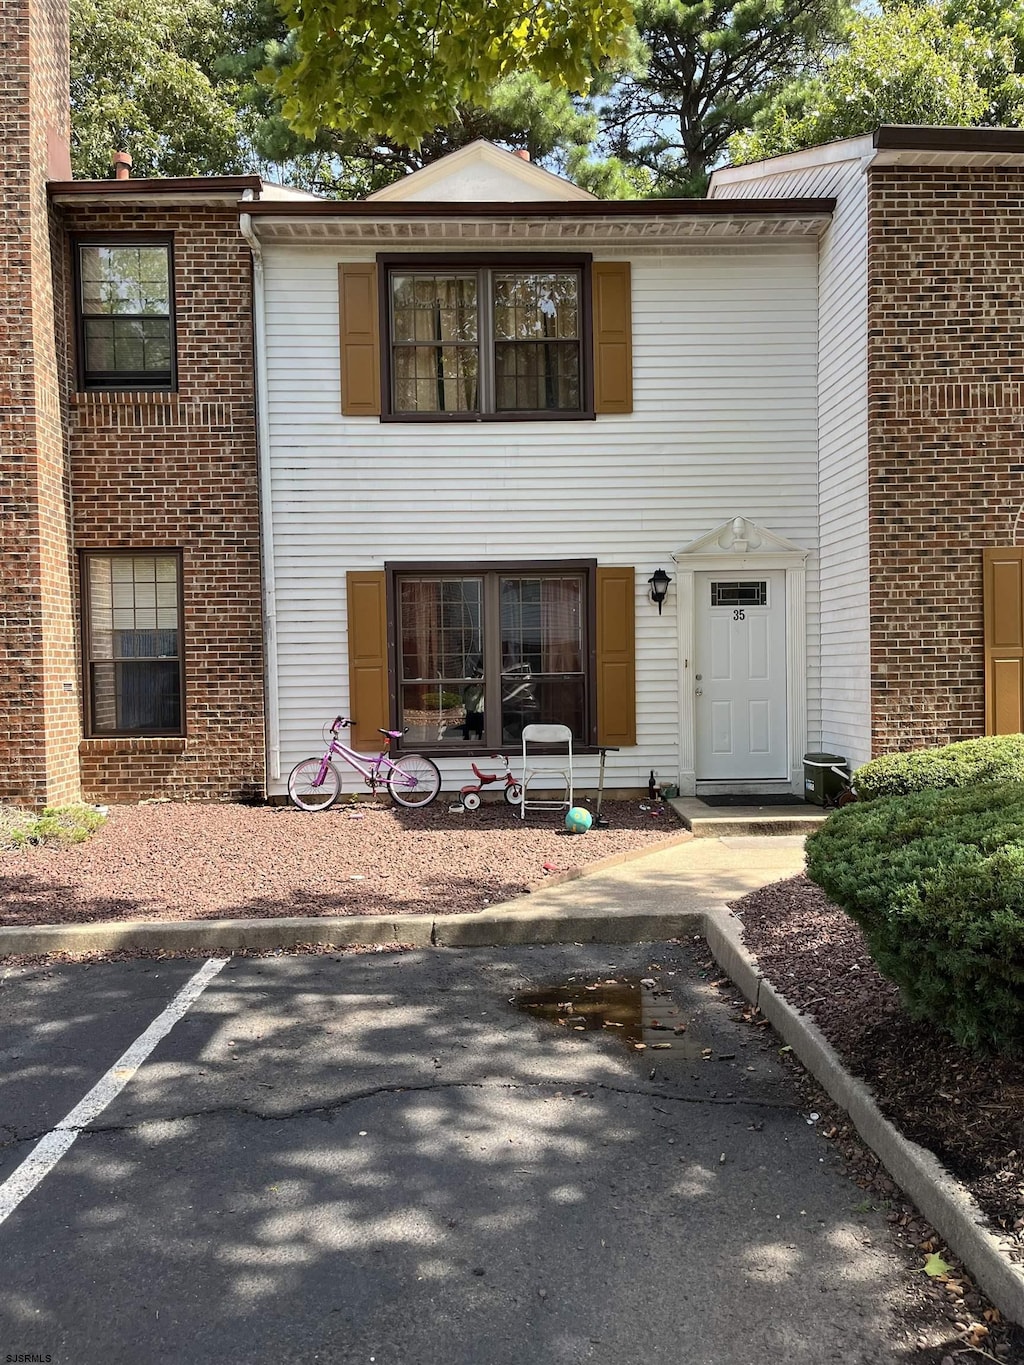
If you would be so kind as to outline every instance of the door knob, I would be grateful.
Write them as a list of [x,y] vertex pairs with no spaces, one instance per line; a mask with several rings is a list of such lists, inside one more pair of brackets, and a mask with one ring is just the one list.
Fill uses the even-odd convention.
[[695,695],[703,695],[703,689],[698,686],[695,690]]

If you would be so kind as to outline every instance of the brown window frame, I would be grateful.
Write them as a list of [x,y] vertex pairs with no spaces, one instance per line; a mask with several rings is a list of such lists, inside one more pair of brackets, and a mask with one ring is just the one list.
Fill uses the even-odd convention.
[[[187,715],[185,677],[186,640],[184,614],[184,557],[181,548],[123,547],[108,549],[96,548],[79,550],[79,574],[81,613],[81,659],[84,735],[88,739],[169,737],[178,738],[187,736],[186,719]],[[179,724],[176,729],[122,730],[96,730],[93,721],[91,618],[89,560],[100,558],[112,559],[125,557],[173,557],[177,563],[178,633],[178,672]]]
[[[75,234],[71,239],[76,381],[78,392],[176,392],[178,387],[176,295],[174,233],[134,232],[101,233]],[[169,311],[168,315],[170,350],[169,378],[158,382],[147,380],[145,371],[99,372],[103,378],[92,378],[86,364],[85,323],[81,253],[83,247],[119,246],[138,245],[148,247],[165,247],[167,252],[169,286]]]
[[[578,421],[595,420],[593,345],[592,258],[589,254],[462,253],[411,254],[377,253],[381,397],[380,422],[421,422],[438,423],[545,421]],[[580,276],[580,381],[581,407],[577,410],[483,411],[467,413],[409,413],[392,411],[391,278],[397,272],[456,270],[480,272],[498,270],[577,270]],[[494,347],[494,338],[480,338],[478,344]]]
[[[579,752],[596,751],[598,739],[597,675],[597,559],[542,560],[385,562],[389,713],[391,729],[400,729],[401,709],[400,698],[401,676],[398,634],[398,583],[401,578],[435,574],[462,578],[487,577],[580,574],[584,583],[584,734],[574,738],[574,748]],[[521,746],[519,741],[506,741],[493,731],[494,744],[489,741],[485,722],[484,740],[478,742],[468,741],[457,745],[410,740],[405,747],[440,757],[476,756],[516,752]],[[501,711],[491,707],[492,715],[499,716]]]

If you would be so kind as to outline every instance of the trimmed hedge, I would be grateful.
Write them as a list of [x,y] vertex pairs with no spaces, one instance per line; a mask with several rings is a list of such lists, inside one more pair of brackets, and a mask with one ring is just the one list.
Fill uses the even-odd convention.
[[979,782],[1024,781],[1024,735],[1005,735],[968,740],[940,747],[884,755],[861,766],[853,773],[853,785],[860,800],[871,800],[883,796],[903,795],[924,790],[964,787]]
[[808,841],[808,874],[863,930],[878,969],[897,984],[909,1014],[934,1021],[964,1046],[991,1048],[1009,1055],[1024,1055],[1024,783],[986,783],[852,804],[835,813]]

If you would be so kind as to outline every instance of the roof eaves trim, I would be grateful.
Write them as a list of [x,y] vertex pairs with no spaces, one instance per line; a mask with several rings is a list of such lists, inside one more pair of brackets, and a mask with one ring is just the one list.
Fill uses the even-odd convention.
[[76,198],[109,199],[113,201],[125,198],[174,195],[183,196],[207,195],[220,199],[226,196],[239,198],[248,190],[258,195],[263,187],[261,177],[253,175],[241,176],[216,176],[149,178],[49,181],[47,187],[50,198],[68,200]]
[[831,216],[837,203],[834,197],[793,199],[762,198],[711,200],[702,199],[541,201],[470,205],[463,202],[408,201],[383,204],[347,201],[323,201],[288,203],[260,200],[247,205],[246,210],[255,217],[332,217],[384,222],[405,218],[482,220],[503,219],[643,218],[813,216]]
[[873,145],[877,151],[891,150],[932,152],[936,151],[989,153],[998,152],[1024,155],[1024,129],[1010,128],[974,128],[939,126],[897,125],[881,125],[873,134]]

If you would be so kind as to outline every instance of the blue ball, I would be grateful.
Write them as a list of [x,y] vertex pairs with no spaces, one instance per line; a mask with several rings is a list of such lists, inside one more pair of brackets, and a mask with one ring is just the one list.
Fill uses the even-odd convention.
[[583,807],[573,807],[567,813],[565,819],[565,827],[571,834],[582,834],[586,832],[592,827],[593,819],[591,813]]

